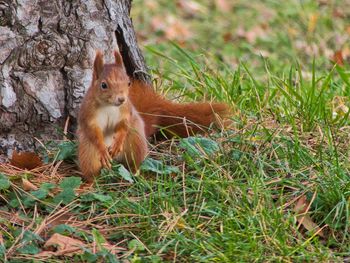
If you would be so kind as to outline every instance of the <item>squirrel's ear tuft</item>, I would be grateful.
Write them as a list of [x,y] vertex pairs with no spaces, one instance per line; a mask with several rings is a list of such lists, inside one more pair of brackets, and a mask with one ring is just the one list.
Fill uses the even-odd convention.
[[101,51],[97,51],[94,62],[93,78],[96,79],[98,79],[102,73],[104,64],[103,55]]
[[123,58],[122,57],[119,51],[115,50],[114,53],[115,60],[115,64],[118,66],[120,66],[124,68]]

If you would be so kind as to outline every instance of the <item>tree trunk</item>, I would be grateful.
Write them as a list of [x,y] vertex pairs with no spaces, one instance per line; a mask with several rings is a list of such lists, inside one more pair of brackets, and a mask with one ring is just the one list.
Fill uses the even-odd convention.
[[104,50],[107,62],[112,56],[112,52],[118,45],[124,59],[128,74],[133,77],[146,81],[150,81],[143,57],[138,47],[132,23],[130,16],[131,0],[40,0],[36,1],[28,0],[0,0],[0,155],[10,155],[13,149],[25,150],[35,148],[38,142],[34,137],[42,141],[53,139],[62,138],[62,130],[65,120],[70,117],[70,123],[74,126],[81,100],[90,83],[92,76],[92,64],[96,49]]

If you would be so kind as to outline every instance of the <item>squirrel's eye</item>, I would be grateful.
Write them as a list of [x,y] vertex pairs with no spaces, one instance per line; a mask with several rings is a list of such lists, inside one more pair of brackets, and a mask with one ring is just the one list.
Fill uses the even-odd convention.
[[104,82],[102,82],[101,85],[101,89],[107,89],[108,87],[106,83]]
[[129,88],[131,86],[131,82],[129,80],[128,84]]

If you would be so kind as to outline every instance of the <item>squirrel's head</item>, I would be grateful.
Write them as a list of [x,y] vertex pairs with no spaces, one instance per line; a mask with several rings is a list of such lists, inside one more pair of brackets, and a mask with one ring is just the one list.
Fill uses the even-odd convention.
[[110,105],[119,106],[126,102],[128,98],[128,92],[130,84],[130,80],[126,72],[124,64],[121,55],[118,51],[114,51],[115,63],[113,64],[104,64],[103,54],[99,51],[97,51],[94,63],[93,71],[93,75],[92,86],[91,88],[99,103],[105,105]]

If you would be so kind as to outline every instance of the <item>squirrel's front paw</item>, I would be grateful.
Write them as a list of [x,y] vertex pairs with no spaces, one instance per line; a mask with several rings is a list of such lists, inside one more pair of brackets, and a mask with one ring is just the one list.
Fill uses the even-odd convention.
[[117,140],[116,140],[109,149],[109,152],[112,158],[113,158],[120,153],[123,149],[123,143],[121,141]]
[[109,153],[107,149],[106,149],[101,153],[101,157],[100,159],[103,167],[109,169],[111,169],[112,166],[111,165],[112,158]]

